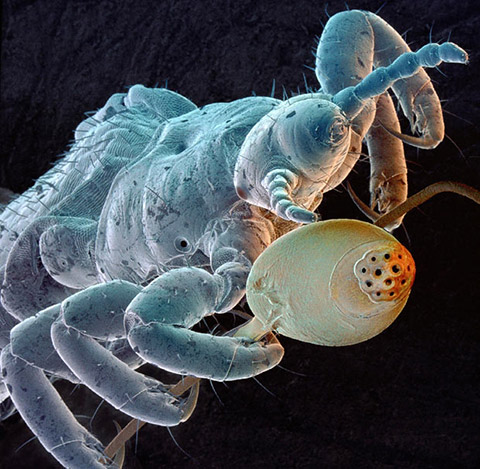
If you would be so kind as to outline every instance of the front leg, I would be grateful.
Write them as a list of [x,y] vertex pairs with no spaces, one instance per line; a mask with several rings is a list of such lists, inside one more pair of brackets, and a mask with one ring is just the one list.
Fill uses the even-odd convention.
[[123,320],[125,309],[141,290],[138,286],[125,281],[115,281],[91,287],[68,298],[61,305],[61,316],[51,325],[51,336],[54,347],[61,358],[81,382],[116,408],[129,415],[157,425],[172,426],[186,420],[194,409],[199,388],[194,389],[188,399],[178,398],[169,393],[169,386],[133,370],[125,363],[114,355],[111,350],[101,345],[98,340],[110,341],[125,338]]
[[184,268],[170,271],[154,281],[139,294],[128,306],[126,314],[126,325],[129,341],[133,349],[145,360],[172,372],[220,381],[248,378],[268,370],[278,364],[283,355],[283,348],[273,337],[268,341],[254,342],[239,338],[198,333],[190,329],[206,315],[228,311],[233,308],[244,295],[246,281],[252,262],[270,241],[270,228],[265,220],[259,221],[253,218],[230,223],[224,232],[213,239],[210,252],[214,274],[195,268]]
[[[424,149],[435,148],[444,138],[444,126],[440,101],[428,76],[423,67],[435,67],[442,62],[457,63],[468,63],[467,53],[452,43],[437,44],[431,43],[413,53],[398,32],[375,14],[363,11],[353,10],[334,15],[328,22],[319,42],[316,57],[316,74],[323,91],[333,95],[333,101],[340,106],[352,123],[353,136],[350,155],[360,152],[361,141],[366,136],[371,163],[371,180],[370,185],[372,208],[377,204],[380,214],[387,212],[405,200],[407,193],[406,166],[402,142]],[[387,89],[391,88],[410,123],[413,132],[420,132],[420,137],[402,135],[396,111]],[[344,165],[331,181],[333,186],[348,174],[348,166]],[[385,228],[392,230],[402,222],[400,218]]]

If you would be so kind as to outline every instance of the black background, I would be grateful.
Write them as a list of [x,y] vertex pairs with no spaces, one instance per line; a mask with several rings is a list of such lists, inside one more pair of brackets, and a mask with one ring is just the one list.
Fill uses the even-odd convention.
[[[395,234],[411,251],[417,263],[417,278],[410,300],[398,320],[381,335],[365,343],[345,348],[325,348],[282,339],[286,352],[283,366],[300,375],[278,368],[258,378],[274,397],[253,380],[215,385],[222,404],[206,381],[203,385],[197,409],[189,421],[171,430],[179,444],[191,457],[182,454],[164,428],[147,425],[127,447],[127,468],[190,467],[347,467],[476,467],[480,464],[480,352],[479,249],[480,207],[455,195],[441,195],[407,216],[405,223],[411,245],[401,228]],[[282,85],[288,90],[303,89],[304,73],[309,84],[314,85],[312,50],[327,18],[324,3],[317,1],[48,1],[10,1],[3,1],[0,142],[0,185],[20,193],[42,174],[66,147],[84,111],[100,108],[110,95],[138,82],[150,86],[165,84],[201,105],[217,101],[229,101],[252,94],[269,95],[275,78],[277,86],[276,97],[282,97]],[[408,148],[410,194],[437,180],[452,179],[480,187],[479,128],[479,7],[476,1],[387,2],[380,15],[403,34],[414,50],[431,40],[442,42],[449,37],[470,52],[471,65],[441,65],[441,71],[429,71],[444,105],[447,139],[432,152]],[[36,440],[18,449],[32,435],[18,415],[0,424],[0,466],[5,468],[60,467]],[[361,218],[343,189],[327,194],[319,210],[324,218]],[[91,416],[100,400],[89,392],[66,383],[58,386],[76,415]],[[93,421],[93,430],[105,443],[114,435],[113,418],[124,424],[129,419],[104,405]],[[368,163],[360,163],[349,179],[363,198],[367,199]],[[350,1],[349,7],[377,11],[382,1]],[[346,9],[343,2],[332,1],[327,8],[329,14]],[[88,427],[88,419],[78,418]]]

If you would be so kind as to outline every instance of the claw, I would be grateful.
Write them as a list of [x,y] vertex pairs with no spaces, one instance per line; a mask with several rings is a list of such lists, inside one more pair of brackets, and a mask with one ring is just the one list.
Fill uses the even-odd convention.
[[[184,376],[179,382],[171,387],[168,392],[175,397],[179,397],[189,389],[191,389],[189,396],[184,405],[184,416],[181,422],[186,421],[192,413],[196,405],[199,392],[200,378],[189,376]],[[268,329],[264,329],[264,326],[257,320],[253,319],[232,330],[225,334],[226,336],[251,338],[255,341],[266,340],[266,344],[280,344],[275,335]],[[106,447],[104,452],[106,457],[112,459],[135,433],[147,423],[137,419],[132,419],[117,435]],[[252,319],[249,315],[248,319]]]
[[183,405],[183,416],[180,422],[184,422],[188,420],[192,414],[196,406],[198,400],[199,392],[200,381],[201,380],[197,379],[192,386],[188,397]]
[[[118,432],[116,437],[107,445],[104,452],[106,457],[113,460],[118,466],[121,469],[124,461],[125,449],[125,443],[147,423],[138,419],[133,419],[122,429],[115,420],[114,423]],[[186,421],[192,414],[198,400],[200,380],[198,378],[186,377],[170,388],[169,392],[174,396],[178,397],[190,388],[190,393],[185,403],[184,411],[184,416],[180,422]],[[100,462],[105,463],[107,461],[102,458]]]
[[350,197],[359,210],[368,218],[373,222],[380,218],[380,214],[379,214],[373,210],[361,200],[359,196],[355,193],[350,183],[347,181],[346,183],[347,191]]
[[[385,213],[379,213],[375,212],[372,208],[368,207],[358,196],[354,191],[349,182],[347,182],[346,185],[349,195],[354,203],[361,212],[375,224],[377,224],[378,220],[384,217]],[[389,218],[389,222],[385,224],[381,225],[386,231],[391,232],[400,226],[404,215],[400,215],[398,219],[394,220]],[[393,210],[389,210],[387,214],[391,212]]]
[[51,335],[55,348],[62,359],[81,381],[85,385],[116,408],[129,415],[157,425],[168,426],[177,425],[183,418],[183,408],[186,403],[183,399],[176,399],[170,395],[169,390],[163,383],[130,369],[127,365],[114,356],[94,339],[65,326],[61,320],[57,320],[52,326]]
[[420,137],[416,137],[409,135],[403,134],[387,126],[379,121],[380,125],[389,133],[403,142],[410,145],[418,148],[427,149],[433,149],[437,147],[441,141],[441,140],[435,138],[430,135],[426,134]]
[[[113,459],[114,464],[118,465],[118,469],[122,469],[125,456],[125,444],[138,430],[144,426],[146,422],[137,419],[133,419],[122,429],[118,423],[114,421],[115,426],[117,430],[117,435],[108,445],[104,451],[106,458]],[[184,404],[184,415],[180,422],[185,422],[192,414],[196,406],[198,400],[200,380],[197,378],[186,377],[170,389],[170,393],[177,397],[190,388],[190,393]],[[106,460],[102,457],[100,462],[106,465]]]

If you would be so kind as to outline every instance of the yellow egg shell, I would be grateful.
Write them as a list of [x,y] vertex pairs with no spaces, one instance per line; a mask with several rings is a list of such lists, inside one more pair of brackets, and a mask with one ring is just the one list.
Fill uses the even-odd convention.
[[371,224],[355,220],[337,219],[303,226],[281,237],[262,253],[255,262],[247,281],[247,300],[256,317],[265,329],[275,330],[281,334],[306,342],[323,345],[335,346],[355,344],[375,336],[391,324],[402,310],[408,298],[415,276],[415,265],[411,254],[391,234]]

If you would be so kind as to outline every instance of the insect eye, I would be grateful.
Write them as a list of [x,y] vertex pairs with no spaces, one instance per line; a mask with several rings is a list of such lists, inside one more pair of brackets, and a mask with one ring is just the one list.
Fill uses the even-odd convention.
[[177,237],[174,242],[175,249],[180,252],[183,253],[188,253],[191,249],[191,244],[186,238],[182,237]]

